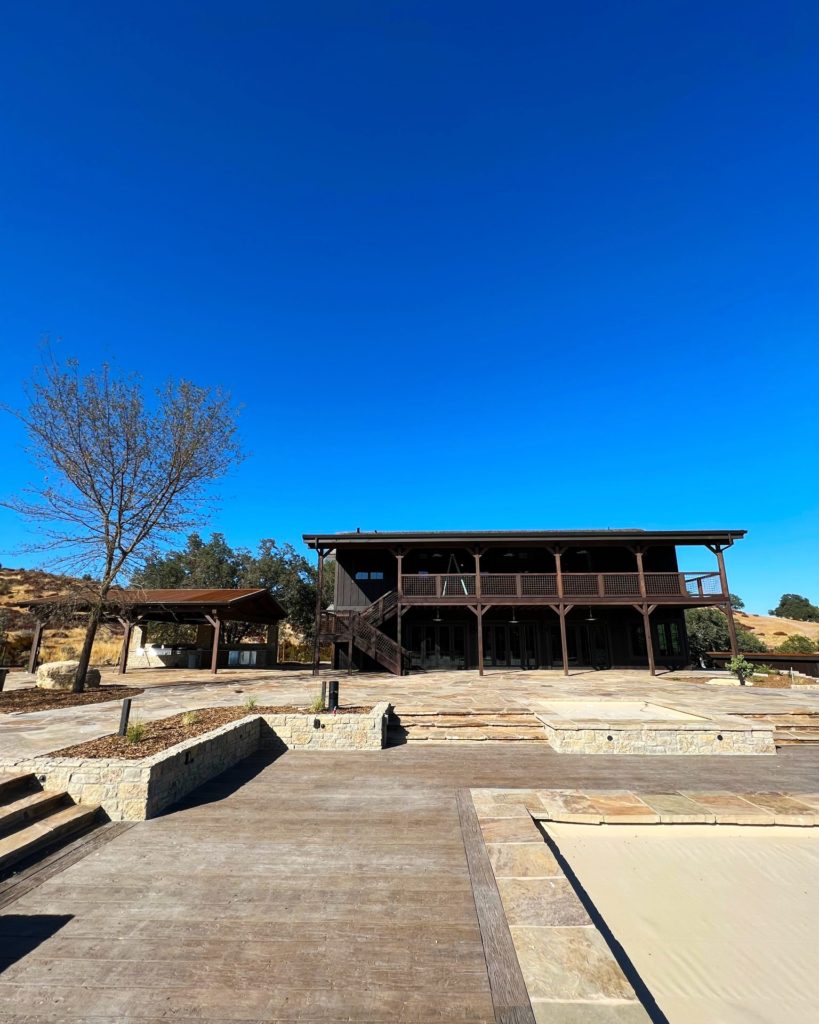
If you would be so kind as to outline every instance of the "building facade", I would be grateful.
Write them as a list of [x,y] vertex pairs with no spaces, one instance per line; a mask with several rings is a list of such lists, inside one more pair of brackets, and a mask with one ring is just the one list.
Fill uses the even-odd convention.
[[[746,533],[741,530],[693,531],[600,530],[596,531],[554,531],[306,534],[305,543],[318,553],[320,575],[327,556],[335,557],[335,593],[331,608],[317,608],[317,644],[333,643],[334,667],[399,673],[486,668],[527,669],[630,667],[681,667],[689,662],[683,611],[688,607],[717,606],[727,613],[733,651],[737,649],[723,552]],[[677,549],[695,546],[709,551],[712,569],[680,571]]]

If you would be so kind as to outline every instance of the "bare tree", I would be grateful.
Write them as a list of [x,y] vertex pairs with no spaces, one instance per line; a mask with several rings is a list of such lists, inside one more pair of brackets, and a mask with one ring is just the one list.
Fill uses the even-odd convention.
[[75,359],[61,366],[48,349],[47,358],[27,387],[28,409],[11,411],[26,427],[33,461],[42,474],[42,483],[1,504],[38,523],[40,539],[29,550],[51,551],[54,564],[93,575],[91,608],[73,689],[82,691],[96,632],[102,618],[108,593],[120,575],[132,565],[147,546],[202,525],[216,501],[210,486],[242,459],[234,413],[229,396],[219,389],[199,387],[186,380],[170,381],[147,402],[138,375],[116,376],[108,366],[83,376]]

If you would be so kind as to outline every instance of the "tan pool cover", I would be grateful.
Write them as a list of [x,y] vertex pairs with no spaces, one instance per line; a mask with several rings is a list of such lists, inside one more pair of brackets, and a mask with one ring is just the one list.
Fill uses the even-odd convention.
[[548,824],[547,828],[614,935],[621,944],[671,1024],[817,1024],[819,1020],[819,828],[685,825],[652,826]]

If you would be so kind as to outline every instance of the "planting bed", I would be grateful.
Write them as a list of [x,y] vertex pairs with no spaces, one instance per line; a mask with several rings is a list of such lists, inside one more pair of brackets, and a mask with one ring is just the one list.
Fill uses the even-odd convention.
[[[229,706],[200,709],[144,723],[144,736],[137,742],[131,742],[125,737],[113,734],[55,751],[52,756],[78,758],[115,758],[123,760],[137,760],[156,754],[227,724],[250,715],[305,715],[309,713],[306,708],[294,706],[260,706],[249,709],[243,706]],[[372,710],[372,705],[364,707],[339,708],[336,715],[367,714]],[[195,721],[185,724],[186,714],[195,715]]]
[[143,693],[143,689],[117,685],[105,685],[80,693],[66,691],[41,689],[34,686],[21,689],[0,692],[0,713],[27,712],[35,712],[108,702],[138,695]]

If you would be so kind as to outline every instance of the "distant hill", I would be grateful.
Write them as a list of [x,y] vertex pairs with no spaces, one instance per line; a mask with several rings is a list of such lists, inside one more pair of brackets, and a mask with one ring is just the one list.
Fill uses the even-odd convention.
[[[71,577],[52,574],[40,570],[0,568],[0,608],[5,618],[5,627],[9,636],[4,661],[8,664],[23,664],[27,657],[35,621],[21,603],[31,600],[58,596],[77,586],[81,581]],[[45,630],[41,650],[41,660],[61,660],[77,657],[82,644],[85,627],[81,624]],[[119,655],[121,630],[118,625],[104,625],[99,631],[92,656],[92,664],[114,664]]]
[[788,636],[803,635],[814,641],[819,640],[819,623],[790,619],[767,615],[758,615],[734,612],[737,623],[757,636],[771,649],[778,647]]

